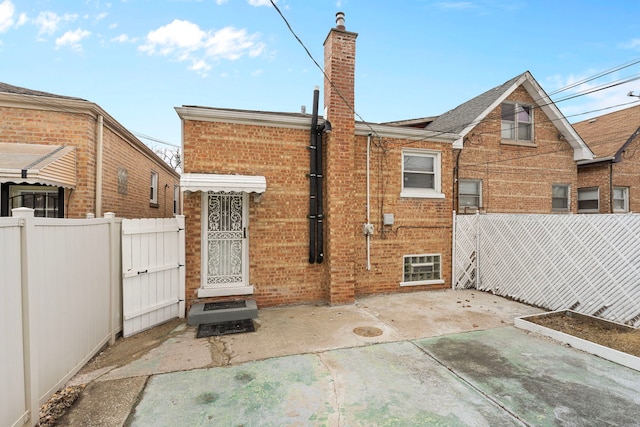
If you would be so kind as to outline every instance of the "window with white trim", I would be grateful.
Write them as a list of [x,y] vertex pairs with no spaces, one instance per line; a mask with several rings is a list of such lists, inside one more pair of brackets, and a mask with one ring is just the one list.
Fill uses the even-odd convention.
[[443,198],[445,195],[441,193],[441,153],[437,151],[421,150],[406,150],[402,152],[402,186],[401,197]]
[[459,179],[458,182],[458,209],[461,213],[474,212],[482,206],[482,180]]
[[151,172],[150,183],[150,204],[157,205],[158,203],[158,173],[153,171]]
[[441,273],[441,254],[419,254],[415,255],[404,255],[404,266],[403,281],[399,284],[402,286],[427,285],[432,284],[440,284],[444,283]]
[[570,189],[569,185],[565,184],[552,184],[552,211],[560,212],[561,211],[569,211],[570,206],[569,201]]
[[178,216],[179,212],[179,187],[178,185],[174,185],[173,200],[173,214]]
[[591,187],[589,188],[578,188],[578,212],[583,213],[599,213],[599,187]]
[[533,142],[533,110],[531,106],[514,103],[503,103],[501,106],[501,135],[502,139],[524,142]]
[[620,213],[625,213],[629,211],[629,187],[613,187],[613,212]]

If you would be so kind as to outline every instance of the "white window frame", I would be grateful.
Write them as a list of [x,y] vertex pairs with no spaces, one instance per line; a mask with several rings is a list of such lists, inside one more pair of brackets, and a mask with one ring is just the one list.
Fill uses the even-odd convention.
[[[412,254],[403,256],[403,261],[402,266],[403,270],[402,281],[400,282],[400,286],[418,286],[422,285],[445,284],[444,279],[442,279],[442,258],[441,254],[435,253],[428,253],[426,254]],[[418,258],[422,258],[424,257],[438,257],[439,270],[437,271],[437,275],[439,278],[428,280],[416,280],[414,281],[408,280],[404,270],[408,259],[411,264],[411,266],[422,267],[426,265],[424,262],[419,262]],[[411,262],[411,258],[414,258],[416,262]]]
[[[53,197],[58,203],[59,187],[50,186],[28,185],[9,185],[9,198],[20,197],[21,207],[23,206],[22,202],[24,201],[23,196],[29,194],[36,196],[37,195],[45,195],[45,206],[41,208],[34,208],[34,214],[36,217],[57,218],[57,216],[49,216],[49,214],[59,214],[57,205],[49,206],[49,197]],[[11,215],[11,209],[9,209],[9,215]]]
[[[402,155],[401,192],[400,197],[423,198],[445,198],[445,195],[441,191],[441,158],[442,156],[440,151],[414,149],[412,150],[403,150]],[[405,188],[405,181],[405,168],[405,157],[409,156],[418,157],[428,157],[433,158],[433,164],[434,188]]]
[[[599,187],[586,187],[578,189],[578,213],[599,213],[600,209],[600,202]],[[587,191],[593,191],[594,189],[596,192],[596,199],[598,203],[597,208],[593,208],[581,209],[580,206],[580,200],[594,200],[593,198],[585,199],[581,199],[581,193],[585,193]]]
[[[474,179],[458,179],[458,210],[462,213],[468,213],[470,209],[474,213],[482,207],[482,180]],[[460,190],[463,183],[473,183],[477,184],[477,188],[478,192],[477,195],[472,194],[468,193],[462,194]],[[461,197],[477,197],[478,202],[476,206],[467,206],[461,204]]]
[[[526,104],[522,104],[515,102],[504,102],[500,105],[501,123],[501,141],[508,143],[527,144],[529,145],[534,144],[534,109],[532,105]],[[514,105],[514,113],[513,120],[505,120],[502,111],[503,105]],[[530,132],[530,139],[519,139],[519,124],[523,123],[528,125]],[[529,121],[527,122],[519,122],[519,113],[525,108],[529,109],[529,115],[528,113]],[[511,131],[511,137],[504,137],[505,125],[509,127],[506,129]]]
[[[555,183],[557,184],[552,184],[552,211],[555,212],[566,212],[570,211],[571,207],[571,202],[570,204],[571,199],[570,194],[571,189],[569,184],[565,184]],[[562,187],[566,188],[566,207],[561,208],[557,208],[553,206],[553,200],[555,199],[559,199],[558,197],[554,197],[553,192],[555,187]]]
[[153,171],[151,171],[150,184],[150,204],[155,205],[159,204],[158,203],[158,187],[159,177],[157,172]]
[[179,212],[179,187],[178,185],[174,185],[173,200],[173,214],[178,216]]
[[[613,212],[616,213],[625,213],[629,212],[629,187],[615,186],[613,188],[612,202]],[[616,208],[616,200],[623,200],[623,209]],[[622,199],[616,199],[616,190],[622,190]]]

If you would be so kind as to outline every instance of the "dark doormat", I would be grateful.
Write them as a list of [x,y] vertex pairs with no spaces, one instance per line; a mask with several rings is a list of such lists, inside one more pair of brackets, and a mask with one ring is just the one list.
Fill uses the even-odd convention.
[[220,336],[224,335],[249,332],[255,332],[255,327],[252,319],[229,321],[220,323],[202,324],[199,325],[197,334],[197,338],[200,338],[214,336]]

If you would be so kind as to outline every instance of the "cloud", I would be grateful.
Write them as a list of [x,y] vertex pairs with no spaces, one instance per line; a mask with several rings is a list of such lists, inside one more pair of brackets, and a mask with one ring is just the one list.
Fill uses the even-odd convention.
[[220,5],[224,4],[228,2],[228,0],[216,0],[216,4],[219,5]]
[[80,51],[83,49],[80,43],[82,40],[90,36],[91,32],[86,30],[78,29],[74,31],[68,31],[60,37],[56,39],[56,49],[61,47],[68,46],[75,50]]
[[65,14],[61,16],[54,12],[48,11],[43,11],[35,18],[34,22],[38,29],[38,35],[46,34],[51,35],[57,31],[61,22],[73,22],[78,18],[78,14]]
[[13,25],[14,21],[13,16],[15,12],[15,8],[13,4],[10,0],[4,0],[0,5],[0,33],[6,31]]
[[270,0],[248,0],[248,4],[255,7],[266,6],[271,6],[271,4]]
[[441,9],[452,10],[460,10],[476,8],[476,6],[471,2],[440,2],[435,4],[435,6]]
[[265,47],[264,43],[260,42],[257,34],[249,35],[245,29],[239,29],[229,26],[216,31],[204,31],[198,25],[188,21],[177,19],[169,24],[148,33],[144,44],[139,46],[139,50],[150,55],[157,55],[170,57],[178,61],[185,61],[190,62],[189,69],[204,75],[211,69],[208,61],[228,60],[232,61],[237,60],[244,56],[255,57],[261,54]]
[[130,43],[137,42],[138,39],[136,38],[129,37],[128,35],[123,33],[118,36],[111,38],[110,41],[115,42],[121,43],[125,43],[130,42]]
[[640,39],[632,39],[631,41],[624,43],[620,44],[620,47],[624,49],[636,49],[640,48]]

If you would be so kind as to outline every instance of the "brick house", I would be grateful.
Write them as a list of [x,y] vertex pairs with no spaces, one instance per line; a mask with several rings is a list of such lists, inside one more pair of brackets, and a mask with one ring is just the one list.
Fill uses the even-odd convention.
[[183,142],[183,174],[181,182],[186,223],[186,301],[188,307],[196,303],[250,297],[262,306],[308,302],[351,303],[360,295],[451,287],[452,189],[453,147],[459,135],[354,121],[355,33],[345,30],[342,14],[338,14],[337,26],[330,30],[324,44],[325,52],[324,117],[317,117],[319,90],[314,92],[314,114],[307,114],[236,110],[191,106],[175,108],[182,122]]
[[105,212],[115,212],[118,217],[171,217],[179,207],[179,175],[152,151],[99,106],[83,99],[47,93],[0,83],[0,216],[10,216],[13,208],[24,206],[34,208],[36,216],[82,218],[89,212],[101,217]]
[[640,148],[640,138],[637,137],[640,132],[640,106],[635,106],[573,124],[576,130],[589,145],[596,155],[595,159],[579,163],[578,168],[578,212],[585,213],[615,213],[640,212],[640,155],[635,154]]
[[593,155],[587,146],[529,72],[525,72],[439,116],[389,123],[396,126],[423,127],[434,132],[450,132],[459,134],[465,148],[454,152],[455,195],[454,209],[459,213],[474,213],[478,211],[492,213],[577,213],[577,162],[592,159]]

